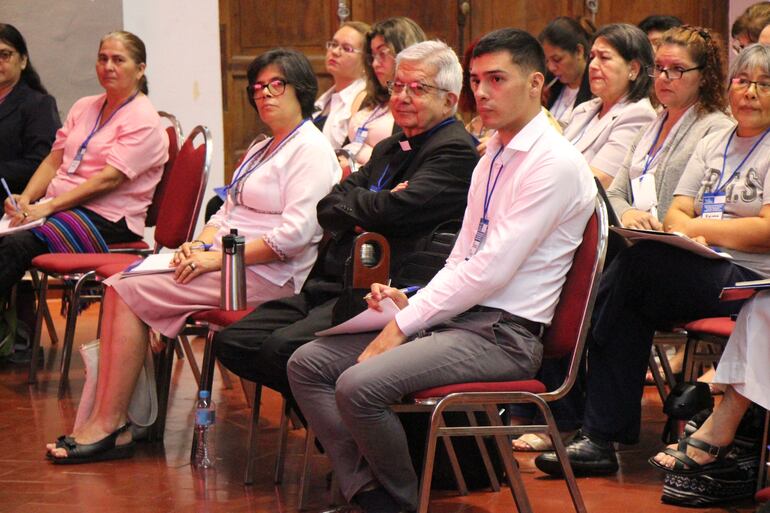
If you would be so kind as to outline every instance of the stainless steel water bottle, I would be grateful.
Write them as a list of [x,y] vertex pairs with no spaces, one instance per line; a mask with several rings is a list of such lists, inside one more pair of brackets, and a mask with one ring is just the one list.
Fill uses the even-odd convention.
[[231,229],[230,234],[222,236],[222,252],[221,309],[229,311],[234,310],[242,310],[246,308],[245,264],[244,260],[245,238],[238,235],[237,229]]

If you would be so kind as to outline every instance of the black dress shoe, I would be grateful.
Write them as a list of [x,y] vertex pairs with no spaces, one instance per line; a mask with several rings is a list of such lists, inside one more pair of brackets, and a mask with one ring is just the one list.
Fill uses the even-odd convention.
[[[581,433],[572,440],[565,448],[574,473],[578,476],[599,475],[615,473],[619,467],[614,448],[611,442],[605,442],[592,439]],[[555,452],[547,452],[542,454],[535,459],[535,464],[538,469],[552,476],[563,476],[562,468]]]

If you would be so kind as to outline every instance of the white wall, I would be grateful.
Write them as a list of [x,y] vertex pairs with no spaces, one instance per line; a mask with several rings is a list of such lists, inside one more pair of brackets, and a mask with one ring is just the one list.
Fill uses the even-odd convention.
[[[222,185],[224,177],[223,166],[223,129],[218,2],[210,0],[123,0],[123,20],[125,29],[138,35],[145,43],[148,55],[147,72],[151,100],[156,108],[174,114],[181,122],[185,136],[197,124],[206,125],[212,133],[214,150],[210,177],[204,202],[213,195],[213,187]],[[202,228],[202,213],[197,229]]]
[[31,61],[39,73],[46,88],[56,99],[62,122],[75,101],[84,96],[103,92],[96,78],[94,67],[100,39],[104,34],[122,28],[121,0],[70,0],[62,1],[40,0],[0,0],[0,22],[12,24],[21,32],[27,43]]

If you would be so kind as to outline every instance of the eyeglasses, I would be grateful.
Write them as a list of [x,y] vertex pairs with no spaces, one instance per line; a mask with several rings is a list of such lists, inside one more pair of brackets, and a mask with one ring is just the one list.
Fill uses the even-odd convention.
[[8,62],[14,54],[18,53],[18,52],[11,50],[4,50],[0,51],[0,62]]
[[698,66],[686,69],[678,67],[672,69],[668,69],[658,65],[654,65],[652,66],[647,66],[647,75],[653,78],[658,78],[662,72],[668,80],[676,80],[681,79],[684,74],[691,71],[703,69],[704,66]]
[[388,81],[387,86],[388,90],[391,95],[396,95],[400,94],[406,90],[410,96],[421,97],[428,93],[430,90],[434,90],[446,92],[451,92],[447,89],[446,89],[416,81],[414,82],[405,83],[398,81]]
[[280,96],[285,92],[287,81],[279,78],[275,78],[266,83],[256,82],[247,86],[246,88],[247,94],[251,95],[255,98],[261,98],[265,96],[264,90],[266,89],[273,96]]
[[734,90],[738,92],[743,92],[748,90],[751,85],[755,85],[758,94],[766,95],[770,95],[770,81],[753,81],[740,77],[731,78],[731,85]]
[[384,61],[393,55],[393,51],[388,47],[384,47],[379,50],[367,56],[369,63],[373,63],[376,59],[380,62]]
[[336,41],[332,40],[333,41],[327,41],[325,45],[327,50],[335,51],[339,49],[344,53],[350,54],[353,53],[362,53],[362,50],[356,48],[349,44],[345,43],[341,44]]

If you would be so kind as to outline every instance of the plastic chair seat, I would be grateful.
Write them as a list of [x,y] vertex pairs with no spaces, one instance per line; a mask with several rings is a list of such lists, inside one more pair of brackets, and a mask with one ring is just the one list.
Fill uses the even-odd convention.
[[49,253],[35,257],[32,261],[32,266],[43,272],[48,273],[67,274],[88,272],[93,270],[96,267],[110,263],[120,264],[126,266],[140,258],[134,254],[110,253]]
[[705,318],[687,323],[684,328],[689,333],[703,333],[729,338],[736,324],[730,317],[714,317],[712,318]]
[[546,386],[540,381],[534,380],[507,381],[501,382],[478,382],[454,384],[435,387],[430,388],[419,391],[410,395],[414,399],[423,399],[444,397],[453,393],[466,393],[481,392],[485,393],[494,392],[527,392],[536,394],[545,393],[547,390]]

